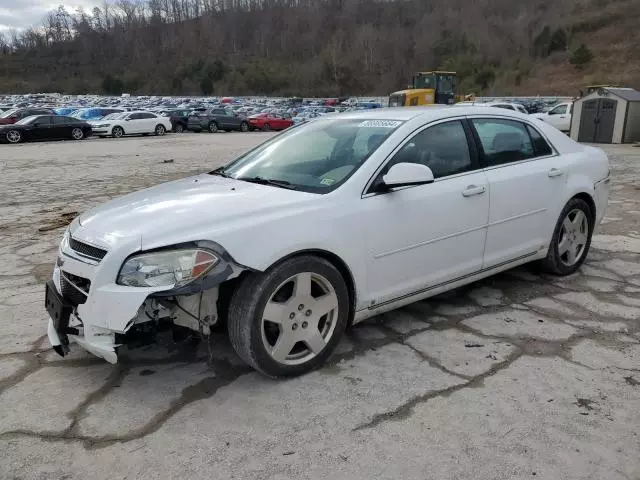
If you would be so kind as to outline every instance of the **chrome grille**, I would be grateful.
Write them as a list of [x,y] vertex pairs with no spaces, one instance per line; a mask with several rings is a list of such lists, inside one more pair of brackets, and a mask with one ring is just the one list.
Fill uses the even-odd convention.
[[82,242],[76,240],[70,237],[69,240],[69,244],[70,248],[80,255],[94,259],[98,261],[102,260],[107,253],[107,251]]
[[90,280],[71,274],[67,272],[61,271],[60,277],[61,291],[63,297],[71,304],[75,306],[85,303],[89,292],[91,283]]

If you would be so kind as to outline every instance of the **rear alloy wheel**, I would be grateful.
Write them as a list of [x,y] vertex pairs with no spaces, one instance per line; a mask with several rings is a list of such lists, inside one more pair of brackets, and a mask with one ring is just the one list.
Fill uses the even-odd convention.
[[77,127],[72,129],[72,138],[75,140],[82,140],[84,137],[84,133],[82,129]]
[[269,123],[265,123],[263,127],[263,130],[266,131],[270,131],[271,129],[271,127]]
[[124,132],[123,128],[119,126],[115,126],[112,130],[112,136],[115,138],[120,138],[124,136]]
[[549,249],[547,256],[542,262],[543,268],[551,273],[562,276],[574,273],[582,264],[585,260],[590,247],[593,230],[593,214],[588,204],[580,198],[573,198],[567,204],[560,215]]
[[175,133],[183,133],[184,131],[184,126],[181,124],[176,124],[176,125],[173,130],[174,130]]
[[155,128],[155,135],[160,136],[164,136],[166,132],[166,128],[162,125],[157,125]]
[[218,132],[218,126],[216,122],[210,122],[208,126],[208,130],[210,133],[214,133]]
[[234,294],[229,309],[228,326],[231,343],[240,357],[257,370],[269,376],[275,377],[300,375],[322,365],[335,348],[347,324],[349,305],[349,295],[343,278],[336,268],[324,259],[312,256],[302,256],[287,260],[271,268],[264,273],[253,273],[244,279]]
[[16,130],[11,130],[6,134],[6,138],[9,143],[16,144],[21,142],[22,140],[22,136],[20,131]]
[[246,122],[242,122],[240,128],[241,132],[248,132],[249,128],[248,124]]

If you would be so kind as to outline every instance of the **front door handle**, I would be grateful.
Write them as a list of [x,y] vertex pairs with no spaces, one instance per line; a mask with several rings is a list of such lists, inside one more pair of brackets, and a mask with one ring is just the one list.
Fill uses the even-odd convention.
[[463,190],[462,194],[464,197],[468,197],[485,193],[486,189],[484,186],[468,185],[465,190]]
[[552,178],[555,177],[557,177],[563,175],[563,171],[561,169],[555,168],[553,168],[548,171],[548,176]]

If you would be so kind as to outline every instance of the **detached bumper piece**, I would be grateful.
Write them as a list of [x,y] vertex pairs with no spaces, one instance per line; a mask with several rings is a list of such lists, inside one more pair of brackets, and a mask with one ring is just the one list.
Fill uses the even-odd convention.
[[78,329],[69,327],[70,318],[74,307],[64,299],[57,291],[54,282],[51,280],[46,283],[45,290],[45,307],[51,318],[48,328],[48,336],[53,348],[59,355],[64,357],[69,351],[69,343],[68,334],[74,335],[78,335]]

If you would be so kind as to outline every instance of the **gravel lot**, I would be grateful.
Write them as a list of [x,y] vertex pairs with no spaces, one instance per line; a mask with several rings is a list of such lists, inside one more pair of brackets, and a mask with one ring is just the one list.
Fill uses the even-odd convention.
[[600,228],[587,262],[580,273],[561,279],[542,275],[531,268],[521,268],[371,320],[350,330],[327,367],[301,378],[275,382],[252,372],[239,361],[220,331],[196,350],[168,342],[131,353],[115,367],[76,348],[68,359],[60,359],[48,347],[45,333],[47,317],[43,304],[43,282],[50,276],[65,218],[115,196],[170,179],[210,169],[266,138],[269,134],[220,133],[0,146],[0,463],[0,478],[71,479],[333,479],[551,479],[640,479],[640,148],[608,147],[613,167],[613,194],[604,224]]

